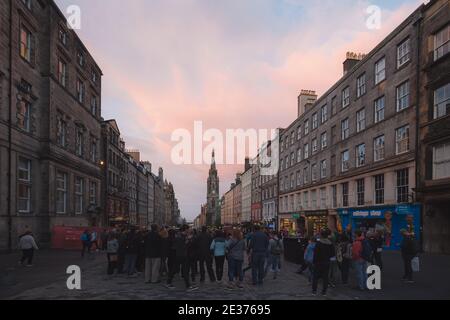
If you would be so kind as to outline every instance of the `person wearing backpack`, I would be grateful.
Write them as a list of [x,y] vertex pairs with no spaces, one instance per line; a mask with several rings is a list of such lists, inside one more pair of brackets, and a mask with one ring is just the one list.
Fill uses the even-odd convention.
[[281,260],[281,255],[283,254],[284,250],[284,246],[283,241],[280,236],[276,233],[274,232],[272,237],[269,241],[269,259],[272,270],[274,274],[273,279],[277,279],[277,275],[280,270]]
[[352,246],[352,259],[358,281],[358,289],[364,291],[367,287],[367,262],[370,261],[371,257],[372,250],[368,240],[365,239],[361,231],[357,230],[355,233],[355,240]]

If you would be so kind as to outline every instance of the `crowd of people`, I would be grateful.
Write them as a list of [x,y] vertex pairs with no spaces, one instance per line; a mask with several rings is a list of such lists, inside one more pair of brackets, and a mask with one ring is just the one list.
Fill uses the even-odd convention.
[[[196,281],[205,282],[207,275],[210,282],[224,283],[227,290],[243,289],[244,273],[251,269],[252,281],[253,285],[262,285],[265,278],[270,270],[275,280],[281,268],[281,259],[284,249],[282,237],[275,232],[264,230],[257,226],[250,232],[243,232],[237,228],[227,232],[221,229],[214,230],[203,227],[200,231],[184,226],[178,229],[162,227],[153,224],[149,231],[132,228],[124,229],[115,229],[101,234],[102,248],[107,254],[108,265],[107,270],[107,275],[123,274],[130,277],[136,277],[143,272],[145,282],[151,284],[161,283],[164,279],[167,289],[174,289],[173,281],[176,276],[180,275],[188,291],[197,290]],[[81,237],[83,246],[82,255],[91,250],[92,244],[92,233],[86,230]],[[228,274],[224,275],[224,264],[228,263]],[[249,266],[243,267],[247,259]]]
[[[348,285],[351,270],[354,270],[354,274],[357,281],[357,289],[362,291],[367,290],[367,270],[369,265],[377,265],[382,271],[383,267],[382,254],[384,241],[382,232],[373,230],[370,230],[364,234],[361,230],[356,230],[354,233],[349,229],[341,233],[323,230],[317,235],[310,238],[304,252],[304,263],[296,273],[302,274],[308,269],[308,279],[312,286],[312,294],[317,296],[318,283],[321,278],[323,284],[321,293],[325,296],[329,287],[335,287],[338,273],[340,273],[340,278],[343,285]],[[414,233],[403,228],[401,232],[403,239],[401,245],[401,250],[404,266],[404,275],[402,280],[408,283],[414,283],[413,278],[413,273],[412,262],[419,252]]]

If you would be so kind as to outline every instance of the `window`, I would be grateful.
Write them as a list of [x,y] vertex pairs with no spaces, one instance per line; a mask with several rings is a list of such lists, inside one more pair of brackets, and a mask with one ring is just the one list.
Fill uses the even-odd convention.
[[437,118],[443,117],[450,114],[450,83],[449,83],[444,86],[434,91],[434,119],[439,119]]
[[56,199],[56,213],[61,214],[65,214],[67,209],[67,173],[57,172],[56,179],[56,186],[57,190]]
[[301,175],[300,171],[297,171],[297,186],[300,186],[301,184]]
[[92,96],[91,99],[91,113],[93,116],[97,116],[97,104],[98,104],[97,102],[98,100],[96,96]]
[[64,87],[66,87],[67,81],[67,67],[65,62],[61,60],[59,60],[58,65],[58,80],[60,84]]
[[366,118],[365,109],[362,109],[358,111],[356,115],[357,123],[357,131],[358,133],[364,131],[366,127]]
[[321,123],[324,124],[328,119],[328,110],[327,105],[326,105],[321,108]]
[[341,122],[341,136],[342,140],[345,140],[350,137],[349,136],[350,131],[349,130],[349,119],[347,118]]
[[301,162],[302,158],[301,160],[302,152],[301,148],[299,148],[297,152],[297,161],[298,163]]
[[84,67],[85,63],[85,59],[84,55],[80,50],[77,54],[77,61],[79,65],[79,66]]
[[396,188],[397,192],[397,203],[404,203],[409,202],[409,169],[408,168],[397,171],[397,184]]
[[448,142],[443,144],[433,147],[433,180],[437,180],[446,178],[450,178],[450,142]]
[[385,154],[385,137],[384,135],[374,139],[374,160],[375,162],[379,161],[384,160]]
[[308,159],[309,157],[309,144],[305,144],[304,147],[304,159]]
[[32,52],[32,34],[26,28],[22,26],[20,32],[20,56],[24,59],[29,62],[31,62]]
[[295,178],[293,172],[290,177],[290,188],[293,189],[295,185]]
[[375,203],[378,204],[384,204],[384,175],[378,175],[374,177],[375,183]]
[[23,130],[27,132],[30,132],[31,127],[30,122],[31,124],[31,104],[25,100],[21,100],[18,105],[17,115],[18,127]]
[[318,128],[318,114],[316,113],[314,113],[312,117],[312,129],[314,130]]
[[317,208],[317,192],[318,191],[315,190],[311,191],[311,196],[312,208],[315,209]]
[[97,205],[97,182],[93,181],[91,181],[91,183],[89,187],[89,204],[94,205],[94,206]]
[[337,97],[333,97],[331,101],[332,115],[333,116],[337,114]]
[[342,92],[342,108],[345,108],[350,105],[350,87],[346,87]]
[[76,87],[77,91],[77,96],[78,102],[83,103],[84,103],[85,91],[85,86],[83,82],[79,79],[77,79]]
[[450,49],[450,25],[448,25],[434,36],[434,59],[435,61],[441,58],[445,55],[449,53]]
[[327,162],[326,160],[322,160],[320,165],[321,179],[325,179],[327,176]]
[[32,0],[22,0],[22,2],[27,8],[27,9],[31,10],[32,8]]
[[309,120],[306,120],[304,126],[305,136],[309,134]]
[[342,184],[342,203],[343,207],[348,207],[349,205],[349,183],[347,182]]
[[365,158],[366,160],[366,149],[365,144],[362,144],[356,147],[356,167],[359,168],[365,165],[366,163]]
[[347,150],[341,154],[341,171],[344,172],[348,171],[349,169],[349,151]]
[[409,126],[405,126],[396,130],[396,154],[398,155],[409,151]]
[[92,138],[91,147],[91,160],[93,163],[97,163],[97,156],[98,152],[97,145],[97,140],[94,138]]
[[282,140],[280,140],[280,152],[283,152],[284,150],[284,141]]
[[318,150],[318,142],[316,138],[315,137],[312,141],[312,150],[313,154],[317,152]]
[[309,169],[307,166],[305,169],[304,167],[303,174],[303,184],[305,185],[309,183]]
[[23,158],[18,158],[18,183],[17,181],[18,188],[17,205],[17,209],[19,213],[30,213],[31,209],[31,161]]
[[83,151],[84,147],[84,134],[82,129],[80,128],[78,128],[76,134],[76,155],[82,157],[84,153]]
[[295,163],[295,153],[291,153],[291,164],[289,165],[293,166]]
[[98,79],[98,75],[96,71],[92,70],[91,73],[91,79],[94,84],[96,84]]
[[58,145],[62,147],[66,147],[66,131],[67,133],[66,123],[63,119],[59,118],[57,124],[57,141]]
[[378,84],[385,80],[386,76],[386,61],[384,57],[378,61],[375,65],[375,84]]
[[280,162],[281,166],[281,169],[284,169],[284,159],[281,159],[281,164]]
[[84,186],[84,181],[82,178],[78,177],[76,177],[75,180],[75,214],[82,214],[83,212],[83,204]]
[[327,134],[326,132],[322,134],[321,137],[321,147],[323,151],[326,147],[327,149]]
[[397,112],[398,112],[405,109],[409,107],[409,98],[410,94],[409,85],[409,81],[404,82],[404,83],[397,87],[396,91],[397,101]]
[[337,206],[337,185],[333,185],[332,188],[332,208],[336,208]]
[[309,196],[308,192],[304,192],[303,197],[304,197],[303,201],[305,208],[309,208]]
[[313,164],[311,168],[312,176],[312,182],[316,182],[318,179],[318,174],[317,169],[318,171],[317,164]]
[[358,78],[357,79],[357,96],[358,98],[364,95],[365,94],[367,89],[366,84],[366,75],[365,73]]
[[365,203],[365,181],[364,179],[361,179],[357,180],[357,205],[359,206],[363,206]]
[[398,68],[410,61],[410,40],[408,37],[408,39],[401,43],[397,48],[397,66]]
[[377,123],[384,120],[385,112],[385,97],[383,96],[375,101],[375,123]]
[[60,43],[64,45],[65,46],[67,46],[68,39],[68,35],[66,31],[61,27],[59,29],[58,39],[59,38]]
[[301,139],[302,129],[300,125],[297,130],[297,140],[300,140]]
[[325,209],[326,207],[326,188],[321,188],[320,191],[320,208]]

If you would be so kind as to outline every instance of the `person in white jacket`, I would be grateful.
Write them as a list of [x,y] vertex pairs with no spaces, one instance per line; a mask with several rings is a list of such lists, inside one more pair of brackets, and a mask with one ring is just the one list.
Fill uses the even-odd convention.
[[28,231],[20,238],[19,243],[19,247],[22,251],[22,257],[20,263],[22,266],[26,260],[27,262],[27,267],[32,267],[32,262],[34,254],[34,250],[38,250],[38,247],[33,236],[31,231]]

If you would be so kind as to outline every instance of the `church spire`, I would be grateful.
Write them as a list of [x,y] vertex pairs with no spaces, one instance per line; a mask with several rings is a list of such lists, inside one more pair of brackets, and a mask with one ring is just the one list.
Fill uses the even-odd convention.
[[213,149],[212,153],[212,157],[211,168],[214,169],[216,168],[215,154],[215,150]]

